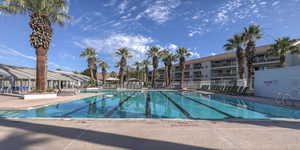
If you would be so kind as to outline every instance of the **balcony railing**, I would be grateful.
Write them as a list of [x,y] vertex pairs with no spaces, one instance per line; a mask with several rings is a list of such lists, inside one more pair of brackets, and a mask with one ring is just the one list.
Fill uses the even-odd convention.
[[238,64],[234,63],[228,63],[224,64],[213,64],[212,67],[215,68],[228,67],[234,67]]
[[238,75],[235,73],[226,73],[224,74],[212,74],[212,77],[217,78],[230,77],[234,77]]

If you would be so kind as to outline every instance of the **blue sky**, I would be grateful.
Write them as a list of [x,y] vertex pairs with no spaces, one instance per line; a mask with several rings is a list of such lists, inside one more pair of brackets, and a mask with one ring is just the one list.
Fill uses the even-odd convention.
[[[113,66],[118,59],[114,54],[116,49],[124,46],[129,47],[133,57],[129,63],[146,58],[145,53],[149,46],[156,45],[169,49],[173,51],[178,47],[187,47],[194,56],[188,59],[207,56],[224,52],[223,46],[227,39],[234,34],[242,31],[243,27],[253,24],[257,24],[262,27],[264,36],[258,43],[258,45],[268,44],[272,43],[275,39],[284,36],[288,36],[294,38],[300,38],[300,0],[88,0],[88,2],[83,0],[70,0],[69,14],[73,17],[67,23],[65,27],[61,28],[56,25],[54,27],[55,32],[53,37],[53,41],[49,53],[49,69],[53,69],[60,68],[66,71],[81,71],[87,67],[86,60],[79,58],[80,52],[86,47],[92,47],[97,49],[100,58],[108,62],[111,66],[111,70],[116,70]],[[15,16],[8,16],[4,14],[0,14],[0,63],[22,66],[35,67],[35,52],[28,42],[28,38],[31,32],[28,22],[29,17],[21,15]]]

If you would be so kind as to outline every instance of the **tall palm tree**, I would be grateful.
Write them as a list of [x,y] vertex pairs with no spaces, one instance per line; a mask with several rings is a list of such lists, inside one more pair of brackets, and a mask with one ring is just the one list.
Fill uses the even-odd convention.
[[296,41],[297,40],[291,39],[288,37],[282,37],[284,38],[280,38],[276,40],[275,39],[275,44],[271,45],[271,48],[269,50],[269,54],[275,56],[279,56],[281,65],[284,66],[284,64],[286,57],[287,53],[295,53],[300,52],[300,48],[298,46],[294,45]]
[[80,58],[87,58],[89,71],[90,71],[90,75],[92,80],[95,80],[93,69],[94,70],[96,69],[96,65],[97,57],[96,59],[97,54],[95,49],[93,48],[85,48],[80,55]]
[[104,84],[106,79],[107,71],[107,70],[109,67],[109,66],[105,61],[101,61],[99,64],[100,69],[101,67],[102,79],[102,83]]
[[36,87],[37,91],[42,91],[40,92],[46,91],[47,87],[46,85],[47,79],[47,72],[48,68],[47,64],[48,56],[48,52],[52,38],[53,32],[52,25],[56,23],[63,27],[66,20],[70,18],[67,14],[68,7],[67,4],[68,0],[2,0],[2,3],[0,5],[0,12],[6,13],[12,15],[22,14],[25,15],[29,15],[30,17],[29,25],[33,31],[30,37],[30,42],[32,47],[36,49],[36,57],[37,55],[36,64]]
[[176,56],[172,54],[172,53],[167,50],[163,50],[162,52],[161,50],[160,56],[164,64],[165,68],[164,71],[165,69],[165,85],[168,86],[170,85],[171,81],[171,75],[172,63],[177,60]]
[[[143,67],[144,73],[143,81],[145,82],[148,83],[149,68],[150,67],[148,67],[150,63],[148,60],[144,60],[143,59],[142,64],[144,68]],[[145,81],[144,80],[145,78]]]
[[243,47],[242,49],[243,44],[243,40],[241,35],[239,34],[234,35],[232,38],[231,38],[227,40],[227,42],[224,46],[225,50],[232,51],[230,50],[235,50],[236,52],[236,54],[238,65],[239,79],[243,79],[244,69],[244,60]]
[[155,85],[155,81],[157,76],[157,70],[159,63],[159,57],[161,49],[159,47],[153,46],[155,47],[152,47],[148,50],[147,55],[152,58],[152,64],[153,68],[152,77],[152,86],[154,89]]
[[116,51],[116,55],[119,57],[120,57],[119,65],[120,69],[119,73],[120,79],[120,85],[124,85],[124,71],[127,65],[127,61],[129,57],[130,58],[132,57],[129,52],[128,48],[124,47],[125,48],[121,48]]
[[244,27],[244,32],[242,33],[242,37],[244,42],[245,48],[245,54],[247,62],[246,68],[247,66],[247,71],[246,76],[247,74],[247,87],[248,85],[250,89],[253,89],[253,84],[254,68],[253,64],[255,60],[254,61],[255,57],[256,41],[262,38],[262,32],[259,25],[250,25],[249,27],[245,28]]
[[139,73],[140,75],[140,69],[141,63],[138,61],[137,60],[134,64],[134,65],[136,68],[137,79],[140,79]]
[[160,58],[161,58],[163,62],[165,67],[164,72],[165,87],[166,85],[167,87],[169,79],[167,78],[169,77],[167,68],[168,66],[167,58],[170,53],[169,51],[165,49],[165,50],[160,51]]
[[173,62],[176,62],[177,60],[177,59],[176,55],[175,55],[171,53],[167,56],[166,60],[167,58],[167,64],[168,68],[167,66],[168,72],[168,78],[169,80],[167,86],[171,86],[170,85],[172,81],[172,70]]
[[179,65],[181,72],[181,79],[180,86],[182,90],[183,88],[184,75],[185,63],[185,59],[186,57],[190,57],[191,55],[186,48],[178,48],[176,51],[176,55],[179,60]]

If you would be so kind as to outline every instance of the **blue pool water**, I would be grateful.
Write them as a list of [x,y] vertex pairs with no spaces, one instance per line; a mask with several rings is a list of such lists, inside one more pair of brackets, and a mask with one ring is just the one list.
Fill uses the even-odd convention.
[[91,97],[60,104],[58,104],[41,108],[23,111],[0,111],[0,117],[5,118],[22,118],[49,117],[53,118],[57,117],[62,118],[178,118],[201,119],[218,119],[235,118],[256,119],[279,118],[293,118],[300,119],[300,111],[276,106],[257,103],[236,98],[234,98],[218,95],[210,95],[193,92],[165,91],[100,91],[104,95]]

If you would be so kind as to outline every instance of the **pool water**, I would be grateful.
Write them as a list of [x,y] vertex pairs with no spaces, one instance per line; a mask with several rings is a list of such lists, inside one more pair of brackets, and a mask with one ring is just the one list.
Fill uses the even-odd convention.
[[293,118],[300,119],[300,111],[271,105],[262,104],[235,98],[212,94],[210,95],[193,92],[167,91],[102,91],[100,96],[95,96],[74,101],[45,107],[37,109],[22,111],[0,111],[0,117],[5,118],[33,118],[37,117],[48,118],[57,118],[55,117],[64,118],[178,118],[201,119],[218,119],[235,118],[256,119],[279,118]]

